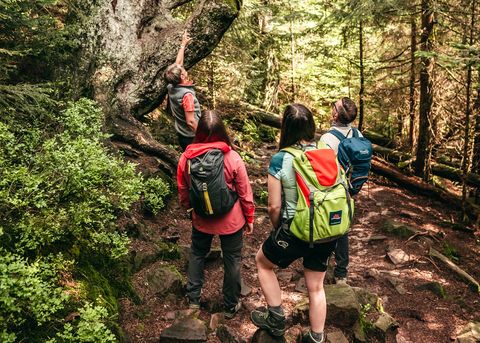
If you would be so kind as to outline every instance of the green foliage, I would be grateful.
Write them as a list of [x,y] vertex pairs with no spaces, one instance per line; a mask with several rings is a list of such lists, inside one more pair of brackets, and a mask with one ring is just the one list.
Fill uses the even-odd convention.
[[[129,241],[125,234],[119,231],[115,223],[118,215],[130,208],[131,204],[139,199],[143,188],[142,179],[135,171],[135,166],[124,162],[107,151],[103,143],[107,136],[101,131],[104,116],[94,102],[85,99],[67,105],[64,111],[52,113],[44,123],[51,122],[53,129],[40,131],[41,121],[33,123],[17,119],[0,120],[0,278],[0,340],[9,342],[24,339],[31,341],[46,341],[58,326],[67,309],[74,310],[88,301],[95,301],[95,306],[85,307],[78,321],[65,324],[64,331],[54,339],[61,342],[113,341],[115,336],[105,327],[111,324],[111,316],[118,312],[117,298],[120,294],[119,284],[125,285],[129,270],[118,269],[127,254]],[[76,275],[77,280],[75,289],[80,290],[81,296],[67,297],[73,291],[62,285],[60,276],[66,273]],[[86,257],[94,258],[100,261],[110,261],[110,267],[94,266],[87,261],[80,264],[75,262]]]
[[11,152],[7,148],[16,145],[16,139],[4,126],[0,126],[0,136],[3,148],[0,152],[0,161],[4,161],[0,168],[0,222],[13,241],[7,244],[18,252],[48,251],[54,244],[60,245],[65,252],[74,247],[117,257],[123,256],[127,252],[128,239],[117,232],[113,223],[118,213],[129,208],[130,204],[139,199],[141,180],[136,173],[132,164],[127,164],[107,153],[102,143],[104,136],[101,132],[101,113],[90,100],[82,100],[71,104],[67,110],[63,112],[59,119],[65,130],[42,143],[40,147],[36,147],[36,153],[29,157],[29,164],[17,163],[15,156],[23,152],[16,147]]
[[153,177],[146,180],[143,185],[143,203],[146,210],[155,215],[165,206],[164,200],[170,193],[170,189],[169,184],[160,178],[153,178]]
[[[60,268],[58,262],[41,259],[31,262],[24,258],[0,248],[0,342],[14,342],[19,337],[28,338],[30,322],[36,322],[39,327],[50,321],[54,315],[62,309],[68,297],[58,285],[58,272]],[[12,328],[23,328],[17,334],[11,331]]]
[[102,343],[117,342],[117,340],[115,336],[105,323],[108,318],[108,312],[103,306],[94,306],[88,302],[83,308],[79,310],[80,318],[73,323],[66,323],[63,328],[63,331],[58,333],[54,339],[47,341],[49,343],[54,343],[58,342],[65,343],[96,342]]

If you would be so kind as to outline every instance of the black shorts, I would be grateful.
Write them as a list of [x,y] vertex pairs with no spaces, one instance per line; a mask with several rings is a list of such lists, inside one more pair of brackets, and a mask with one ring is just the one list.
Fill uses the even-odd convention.
[[309,243],[301,240],[292,234],[289,230],[286,225],[282,225],[279,229],[271,233],[267,240],[263,243],[262,248],[263,253],[268,260],[281,268],[286,268],[293,262],[299,258],[303,258],[303,266],[308,269],[315,271],[324,272],[327,270],[329,258],[336,247],[337,240],[325,243],[315,244],[313,248],[309,248]]

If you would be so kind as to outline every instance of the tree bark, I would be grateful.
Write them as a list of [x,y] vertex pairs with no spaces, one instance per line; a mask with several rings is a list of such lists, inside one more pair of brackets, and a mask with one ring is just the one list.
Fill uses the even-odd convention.
[[360,20],[359,25],[359,60],[360,78],[359,101],[359,120],[358,129],[361,131],[363,127],[364,115],[364,94],[365,90],[364,85],[365,80],[364,73],[364,53],[363,30],[363,20]]
[[165,69],[175,61],[183,32],[187,29],[193,40],[185,52],[185,63],[186,70],[205,57],[212,51],[238,14],[241,4],[240,0],[202,0],[197,3],[189,17],[184,21],[175,18],[171,11],[193,0],[120,0],[113,2],[109,0],[99,0],[85,24],[85,44],[82,58],[86,63],[80,66],[78,74],[90,88],[94,97],[102,107],[106,116],[106,130],[113,134],[113,139],[130,144],[146,153],[155,155],[163,159],[171,166],[170,171],[174,173],[178,154],[155,140],[142,122],[147,114],[160,105],[166,94],[166,83],[163,76]]
[[[472,64],[468,61],[467,70],[466,100],[465,109],[465,118],[464,141],[463,153],[462,168],[463,179],[462,183],[462,202],[465,203],[467,199],[467,188],[466,177],[470,169],[470,141],[471,127],[470,123],[471,119],[471,111],[470,100],[471,96],[472,74]],[[471,7],[471,17],[469,37],[469,47],[473,47],[473,38],[475,26],[475,10],[476,0],[472,0]],[[464,209],[464,217],[465,215],[465,207]]]
[[[475,173],[480,174],[480,84],[477,87],[477,93],[473,109],[475,116],[474,140],[473,156],[472,161],[472,171]],[[476,188],[474,196],[475,196],[475,202],[478,203],[480,202],[480,188]]]
[[416,23],[416,19],[414,14],[412,14],[411,21],[411,36],[410,59],[410,70],[409,93],[409,119],[410,117],[409,126],[409,145],[412,152],[414,147],[415,117],[415,85],[416,73],[415,68],[416,60],[415,62],[416,44],[416,38],[417,32]]
[[432,149],[432,121],[433,85],[432,76],[434,65],[433,57],[427,55],[432,52],[433,46],[433,38],[434,16],[432,5],[432,0],[422,0],[421,8],[422,12],[422,22],[421,49],[423,53],[428,54],[421,57],[420,84],[420,107],[419,124],[418,141],[415,164],[415,173],[425,181],[430,181],[430,164]]

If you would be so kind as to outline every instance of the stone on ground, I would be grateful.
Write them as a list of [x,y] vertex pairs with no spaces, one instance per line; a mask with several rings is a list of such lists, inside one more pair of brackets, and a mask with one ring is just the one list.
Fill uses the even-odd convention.
[[387,219],[384,223],[382,228],[385,233],[393,234],[393,235],[405,238],[407,238],[419,232],[420,231],[412,227],[396,221],[391,219]]
[[349,343],[349,342],[345,335],[341,331],[337,330],[330,332],[327,333],[326,338],[326,342],[329,343]]
[[405,264],[411,261],[412,257],[404,251],[401,249],[393,249],[389,251],[388,250],[387,255],[392,262],[395,266],[400,266]]
[[430,282],[419,285],[417,288],[423,290],[428,290],[440,298],[446,298],[446,293],[444,288],[440,283],[436,282]]
[[252,291],[252,288],[246,284],[242,277],[241,282],[241,296],[245,297],[249,295]]
[[158,265],[157,267],[149,271],[146,276],[146,279],[148,283],[148,289],[153,293],[162,296],[171,293],[180,294],[182,287],[183,282],[183,278],[177,270],[172,266],[162,265]]
[[220,325],[216,330],[216,335],[222,343],[245,343],[246,341],[236,332],[230,327],[226,325]]
[[461,330],[455,341],[455,343],[475,343],[480,342],[480,322],[470,322]]
[[163,330],[160,336],[160,341],[163,343],[179,343],[183,342],[188,343],[207,342],[207,329],[204,322],[198,319],[194,318],[186,318],[177,321],[169,327]]
[[213,331],[214,331],[222,324],[224,320],[224,316],[223,313],[213,313],[210,319],[209,329]]
[[[352,327],[360,318],[360,304],[354,291],[349,285],[342,286],[336,285],[324,285],[327,303],[327,316],[326,320],[327,324],[348,328]],[[308,312],[309,308],[308,303],[308,296],[302,301],[298,302],[294,310],[292,315],[295,321],[302,323],[308,319]]]
[[308,291],[306,287],[305,278],[303,277],[301,278],[300,278],[296,284],[295,289],[295,291],[306,294],[308,294]]

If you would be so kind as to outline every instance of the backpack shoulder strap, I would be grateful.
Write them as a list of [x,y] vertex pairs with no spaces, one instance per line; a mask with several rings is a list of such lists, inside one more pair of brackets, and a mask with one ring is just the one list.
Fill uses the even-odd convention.
[[335,129],[332,129],[327,132],[331,134],[334,136],[341,142],[346,138],[341,132]]
[[354,138],[359,138],[359,130],[356,128],[352,128],[351,131],[352,129],[352,134]]
[[303,152],[302,150],[291,147],[287,147],[280,150],[288,153],[294,157],[296,157],[300,156]]

